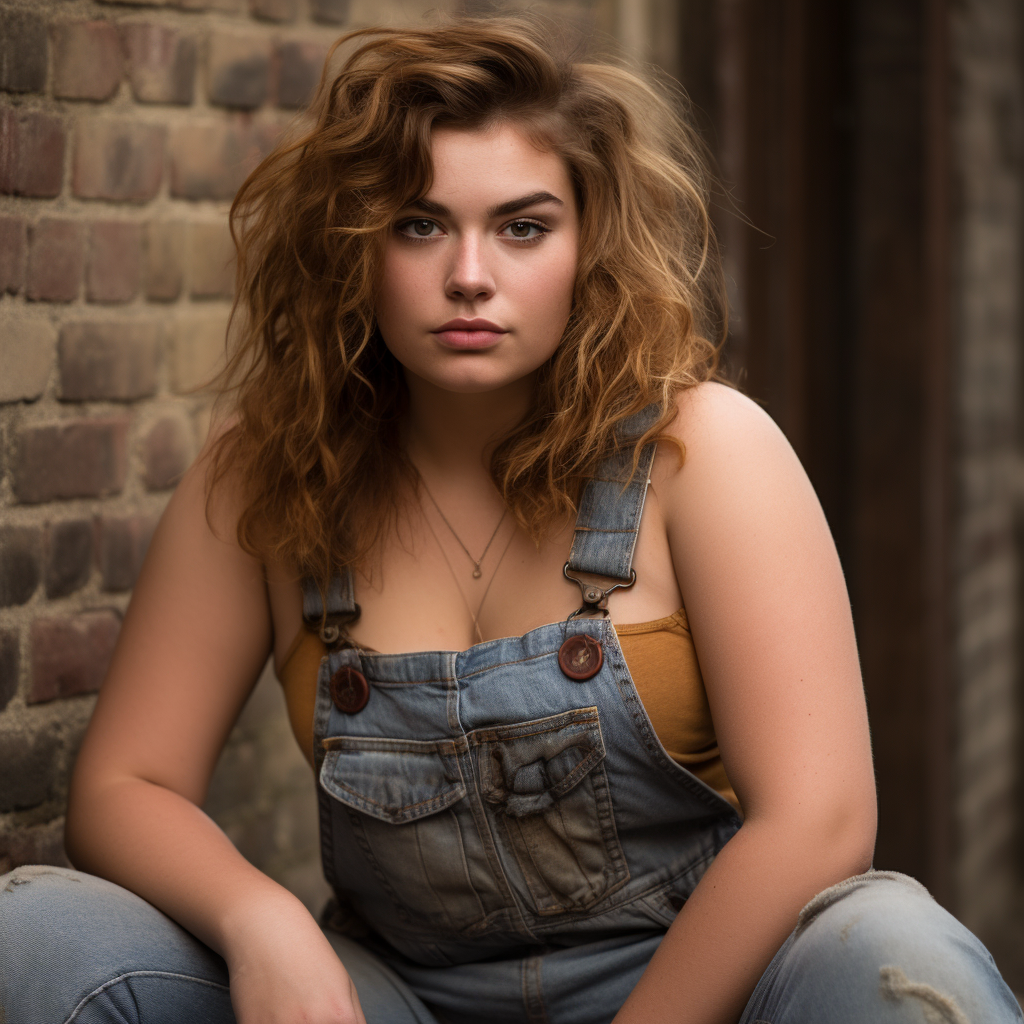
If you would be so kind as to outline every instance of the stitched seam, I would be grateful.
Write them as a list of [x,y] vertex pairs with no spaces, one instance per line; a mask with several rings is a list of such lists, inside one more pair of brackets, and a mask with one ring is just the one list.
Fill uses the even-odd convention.
[[229,988],[221,983],[185,974],[150,970],[142,970],[129,972],[110,980],[89,993],[82,999],[65,1020],[64,1024],[70,1024],[76,1019],[87,1004],[105,991],[134,977],[155,977],[169,979],[189,981],[228,992]]

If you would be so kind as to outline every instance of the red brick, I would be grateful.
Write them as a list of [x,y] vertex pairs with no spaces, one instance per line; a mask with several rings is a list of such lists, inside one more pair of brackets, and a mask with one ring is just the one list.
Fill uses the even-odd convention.
[[208,61],[209,99],[212,104],[241,109],[252,109],[260,106],[265,102],[268,92],[270,64],[270,42],[265,36],[222,32],[215,32],[209,40]]
[[59,219],[43,219],[31,228],[26,293],[29,299],[52,301],[70,301],[78,297],[84,269],[85,225],[79,221]]
[[310,99],[318,83],[327,56],[328,48],[322,44],[307,42],[288,42],[279,44],[277,51],[277,105],[287,108],[299,108],[305,106]]
[[349,13],[349,0],[310,0],[310,14],[315,21],[331,24],[343,24],[348,21]]
[[0,629],[0,712],[4,709],[17,692],[20,672],[20,640],[18,632],[13,629]]
[[73,99],[106,100],[116,92],[123,75],[124,63],[119,34],[115,26],[108,20],[63,23],[52,26],[54,53],[54,71],[53,88],[56,97]]
[[93,302],[127,302],[138,293],[141,274],[142,248],[142,228],[140,224],[124,221],[94,222],[91,231],[91,243],[86,274],[86,297]]
[[0,778],[4,782],[0,787],[0,812],[23,810],[39,805],[50,799],[57,786],[56,773],[60,744],[51,730],[37,732],[33,735],[22,733],[6,733],[0,737]]
[[51,524],[47,530],[45,568],[44,575],[46,597],[51,600],[69,595],[80,589],[87,583],[91,573],[93,558],[93,525],[91,521],[82,519]]
[[93,400],[110,400],[129,401],[152,395],[156,389],[156,374],[159,351],[159,328],[154,323],[89,322],[65,324],[61,330],[58,348],[61,399],[74,401]]
[[0,10],[0,90],[12,92],[41,92],[45,89],[48,59],[48,42],[45,26],[41,18],[27,11]]
[[26,703],[36,703],[93,692],[99,689],[108,668],[120,628],[120,619],[114,611],[103,610],[66,617],[37,618],[31,625],[30,640],[31,686]]
[[38,586],[41,574],[41,534],[37,527],[7,526],[0,528],[0,607],[24,604],[31,598]]
[[162,126],[130,121],[95,118],[78,124],[76,132],[73,177],[73,193],[81,198],[133,201],[148,201],[156,195],[162,178],[164,155],[164,130]]
[[44,315],[21,315],[26,308],[8,304],[0,316],[0,403],[33,401],[39,398],[45,390],[54,361],[56,330],[45,308],[38,311]]
[[208,223],[195,223],[190,226],[188,263],[190,276],[190,292],[193,298],[231,298],[234,290],[235,249],[226,220]]
[[190,431],[186,423],[177,417],[167,416],[157,421],[146,435],[142,447],[144,466],[144,482],[149,490],[163,490],[175,486],[187,468],[191,459]]
[[0,216],[0,293],[7,292],[17,294],[24,287],[27,244],[27,223],[23,218]]
[[261,19],[276,22],[287,22],[294,21],[297,15],[297,0],[249,0],[250,13],[254,16]]
[[248,127],[240,122],[222,123],[186,123],[173,128],[170,137],[171,160],[171,195],[177,198],[230,200],[247,175],[265,154],[261,150],[259,141]]
[[103,590],[115,592],[129,590],[135,583],[157,522],[155,518],[146,516],[136,516],[125,518],[103,518],[99,525],[99,562],[103,580]]
[[124,26],[124,40],[128,58],[128,75],[135,99],[141,102],[154,103],[191,104],[193,100],[197,53],[196,40],[167,26],[148,23],[136,23]]
[[112,418],[66,421],[59,424],[25,427],[17,434],[11,467],[13,492],[19,502],[29,503],[80,497],[97,497],[122,491],[127,473],[127,418]]
[[144,278],[146,297],[152,300],[175,300],[179,295],[182,287],[184,248],[184,224],[174,221],[154,221],[146,225],[145,242]]
[[58,196],[62,188],[65,145],[65,133],[61,121],[53,117],[4,107],[0,109],[0,193],[23,195],[36,198],[50,198]]

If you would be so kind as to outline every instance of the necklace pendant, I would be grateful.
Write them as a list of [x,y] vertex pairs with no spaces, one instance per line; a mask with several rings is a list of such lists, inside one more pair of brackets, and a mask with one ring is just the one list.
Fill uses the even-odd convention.
[[482,571],[478,562],[472,574],[474,579],[479,579],[482,575]]

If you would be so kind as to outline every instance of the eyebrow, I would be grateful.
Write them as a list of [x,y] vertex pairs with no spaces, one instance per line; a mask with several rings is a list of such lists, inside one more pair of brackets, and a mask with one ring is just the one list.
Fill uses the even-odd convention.
[[[487,211],[488,219],[515,213],[532,206],[546,203],[564,206],[563,201],[547,191],[537,191],[502,203],[491,207]],[[439,216],[450,216],[451,212],[447,207],[440,203],[424,198],[418,198],[409,204],[409,206]]]

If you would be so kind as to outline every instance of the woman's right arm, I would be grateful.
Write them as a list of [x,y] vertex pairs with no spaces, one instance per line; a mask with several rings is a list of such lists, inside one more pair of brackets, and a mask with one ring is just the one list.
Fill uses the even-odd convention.
[[229,968],[234,1008],[240,1024],[266,1024],[296,1020],[335,1022],[364,1021],[351,983],[318,925],[296,898],[249,863],[201,808],[214,766],[230,730],[271,650],[272,626],[262,565],[240,548],[234,536],[239,507],[228,486],[219,486],[206,521],[206,460],[201,458],[178,485],[155,534],[125,617],[117,647],[80,752],[72,780],[66,830],[67,851],[76,867],[116,882],[158,907],[223,956]]

